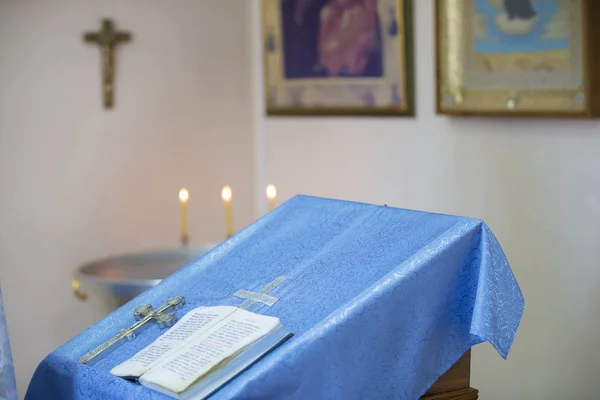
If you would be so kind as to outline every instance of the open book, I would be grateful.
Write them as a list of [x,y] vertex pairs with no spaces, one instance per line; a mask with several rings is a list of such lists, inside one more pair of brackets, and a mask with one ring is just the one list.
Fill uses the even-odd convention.
[[175,398],[186,399],[203,399],[209,396],[291,336],[284,328],[278,318],[260,315],[233,306],[217,306],[215,307],[199,307],[189,312],[168,331],[134,356],[111,370],[111,374],[128,379],[138,379],[142,385]]

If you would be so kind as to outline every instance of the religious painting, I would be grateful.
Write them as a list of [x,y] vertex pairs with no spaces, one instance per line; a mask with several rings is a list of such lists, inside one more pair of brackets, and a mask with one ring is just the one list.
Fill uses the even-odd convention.
[[596,113],[592,104],[593,89],[590,76],[593,60],[591,56],[587,13],[592,6],[587,0],[437,0],[437,28],[438,112],[450,114],[464,114],[517,115],[558,117],[591,116]]
[[410,1],[406,0],[262,0],[265,73],[265,91],[268,114],[319,114],[374,115],[379,114],[414,115],[412,56],[412,11]]

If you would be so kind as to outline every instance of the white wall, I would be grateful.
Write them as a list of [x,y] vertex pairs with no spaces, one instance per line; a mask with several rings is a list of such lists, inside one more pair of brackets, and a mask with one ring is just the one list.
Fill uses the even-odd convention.
[[519,399],[595,399],[600,390],[597,368],[600,352],[597,340],[600,336],[600,251],[600,122],[570,121],[446,118],[434,114],[434,45],[433,0],[415,0],[418,117],[414,119],[377,118],[268,118],[266,123],[267,179],[275,183],[284,200],[297,192],[483,218],[497,235],[506,252],[525,296],[525,315],[509,360],[504,362],[487,344],[476,347],[473,360],[473,385],[481,390],[481,398],[488,400]]
[[[22,1],[0,1],[0,275],[21,397],[37,363],[48,353],[102,315],[98,302],[78,303],[69,292],[72,273],[82,262],[116,253],[176,246],[178,242],[178,189],[186,185],[191,192],[190,225],[192,243],[220,241],[224,234],[220,188],[227,182],[233,187],[237,229],[251,222],[255,212],[253,123],[249,61],[250,52],[244,40],[248,34],[247,3],[236,0],[182,0],[167,2],[156,0],[52,0]],[[82,32],[99,29],[101,17],[113,17],[118,27],[133,32],[134,42],[119,47],[117,57],[116,109],[108,112],[101,109],[99,48],[82,42]]]

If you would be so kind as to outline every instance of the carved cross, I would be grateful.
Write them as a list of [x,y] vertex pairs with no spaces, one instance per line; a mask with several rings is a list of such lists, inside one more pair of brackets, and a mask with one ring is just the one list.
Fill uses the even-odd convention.
[[272,306],[279,300],[272,296],[268,295],[269,292],[284,282],[287,278],[283,276],[280,276],[269,284],[259,293],[255,292],[251,292],[246,290],[239,290],[232,295],[240,298],[247,299],[238,307],[242,309],[246,309],[257,302]]
[[114,92],[114,53],[117,44],[127,42],[131,39],[131,34],[127,32],[123,32],[115,31],[113,21],[105,18],[102,22],[102,28],[100,32],[89,32],[84,34],[84,38],[85,42],[98,44],[101,48],[102,60],[102,88],[105,108],[110,110],[113,106]]

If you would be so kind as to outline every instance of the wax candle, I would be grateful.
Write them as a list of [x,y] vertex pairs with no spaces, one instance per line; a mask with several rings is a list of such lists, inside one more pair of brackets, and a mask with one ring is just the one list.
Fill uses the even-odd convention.
[[230,186],[224,186],[222,190],[222,198],[224,202],[225,217],[226,237],[229,238],[234,234],[233,224],[232,207],[232,191]]
[[179,192],[180,207],[181,219],[181,241],[184,246],[188,244],[189,239],[188,232],[188,226],[187,205],[189,198],[189,193],[186,188],[182,188]]
[[271,184],[269,184],[266,188],[266,195],[268,200],[269,210],[270,211],[272,211],[276,206],[276,197],[277,193],[275,185]]

